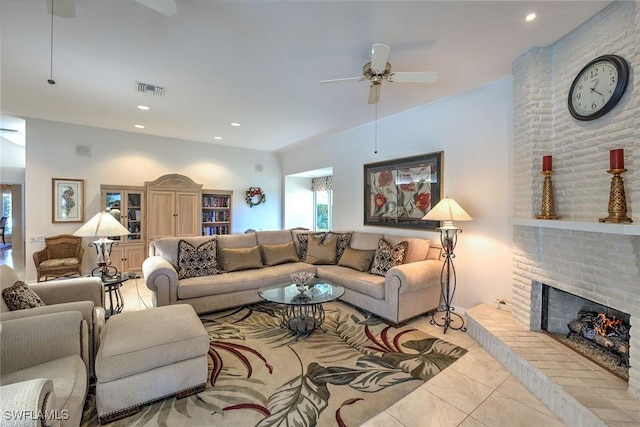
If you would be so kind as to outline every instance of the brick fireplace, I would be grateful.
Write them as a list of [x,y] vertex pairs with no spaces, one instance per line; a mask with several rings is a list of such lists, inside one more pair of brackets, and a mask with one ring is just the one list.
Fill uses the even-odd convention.
[[[509,368],[511,372],[557,413],[571,413],[585,422],[580,425],[608,425],[610,421],[640,423],[640,318],[640,156],[640,44],[640,43],[640,2],[612,2],[599,13],[550,46],[531,49],[513,61],[513,270],[512,313],[487,308],[469,310],[469,333]],[[628,384],[604,374],[583,381],[547,364],[545,351],[562,360],[567,354],[540,335],[542,291],[541,283],[621,311],[630,315],[630,367]],[[572,118],[567,109],[567,96],[573,78],[590,60],[605,54],[621,55],[634,71],[630,87],[615,109],[603,117],[589,122],[580,122]],[[610,185],[609,166],[609,150],[623,148],[627,172],[623,174],[629,216],[635,220],[634,224],[599,223],[597,218],[606,217]],[[543,178],[541,172],[543,155],[553,155],[555,210],[562,220],[535,220],[535,215],[540,213]],[[627,408],[617,412],[603,406],[594,397],[609,387],[622,404],[607,400],[608,405]],[[571,394],[578,389],[571,382],[582,384],[581,395]],[[585,371],[576,371],[576,375],[590,375],[590,367]]]
[[[640,398],[640,245],[640,217],[640,96],[637,90],[627,91],[614,110],[600,119],[589,122],[580,122],[572,118],[567,109],[568,90],[574,77],[588,61],[603,54],[619,54],[634,68],[633,86],[640,86],[640,6],[637,2],[613,2],[599,13],[550,46],[532,49],[513,61],[514,125],[513,157],[514,171],[513,284],[512,300],[514,320],[533,331],[540,331],[541,289],[536,283],[542,283],[629,314],[631,327],[629,392]],[[636,222],[632,224],[599,223],[598,218],[607,216],[610,176],[606,172],[609,166],[609,149],[624,148],[627,172],[623,174],[629,214]],[[543,155],[552,155],[554,168],[553,179],[556,214],[562,216],[561,220],[533,220],[541,208],[542,178],[541,169]]]

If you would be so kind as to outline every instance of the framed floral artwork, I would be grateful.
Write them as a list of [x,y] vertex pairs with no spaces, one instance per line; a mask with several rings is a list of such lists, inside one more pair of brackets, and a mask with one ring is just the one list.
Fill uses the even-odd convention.
[[84,180],[57,178],[52,178],[52,223],[69,222],[84,222]]
[[367,164],[364,165],[364,225],[370,225],[434,230],[439,225],[439,221],[423,221],[422,217],[434,206],[438,203],[442,196],[443,180],[443,152],[436,152],[427,154]]

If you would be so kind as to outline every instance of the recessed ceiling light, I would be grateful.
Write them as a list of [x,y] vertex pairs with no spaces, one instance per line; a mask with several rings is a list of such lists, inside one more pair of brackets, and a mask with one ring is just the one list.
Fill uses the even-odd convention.
[[146,127],[143,125],[136,124],[135,126],[134,124],[134,127],[139,129],[143,129]]
[[146,111],[150,110],[150,107],[145,105],[137,105],[136,107],[141,110]]
[[235,127],[239,127],[240,125],[240,123],[235,122],[231,122],[230,125]]
[[220,136],[214,136],[213,139],[216,140],[221,140],[224,138]]
[[537,15],[536,12],[531,12],[526,15],[525,20],[528,22],[530,22],[536,19]]

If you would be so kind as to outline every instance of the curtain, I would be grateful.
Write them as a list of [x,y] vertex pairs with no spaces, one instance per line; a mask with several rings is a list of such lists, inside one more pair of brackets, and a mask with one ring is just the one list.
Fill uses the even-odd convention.
[[312,191],[325,191],[332,190],[333,182],[333,177],[331,176],[312,178],[311,187]]

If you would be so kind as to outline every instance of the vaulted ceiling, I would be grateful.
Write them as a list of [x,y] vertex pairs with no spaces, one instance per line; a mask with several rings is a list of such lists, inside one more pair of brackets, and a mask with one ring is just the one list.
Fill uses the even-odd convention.
[[[28,117],[269,151],[283,151],[375,120],[376,106],[367,104],[368,81],[352,81],[321,85],[318,80],[361,76],[363,65],[369,60],[372,43],[384,43],[391,47],[389,59],[393,71],[439,71],[439,80],[432,84],[383,82],[377,117],[387,116],[478,87],[510,75],[512,61],[530,48],[554,42],[606,6],[608,1],[249,1],[177,0],[177,14],[168,17],[131,0],[75,0],[75,18],[54,17],[53,25],[44,0],[0,0],[1,69],[0,113],[5,117]],[[163,96],[138,91],[138,82],[165,87]],[[525,23],[525,14],[535,10],[538,19]],[[151,107],[147,112],[135,108],[141,104]],[[52,76],[55,86],[46,82]]]

